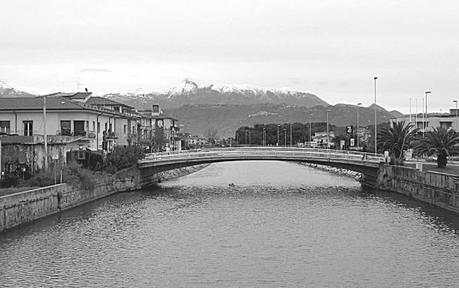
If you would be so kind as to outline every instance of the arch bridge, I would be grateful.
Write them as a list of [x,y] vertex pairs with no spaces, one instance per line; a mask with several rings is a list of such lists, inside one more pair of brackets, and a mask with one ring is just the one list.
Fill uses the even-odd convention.
[[147,154],[145,158],[137,163],[141,173],[141,183],[145,186],[155,182],[155,176],[157,173],[178,168],[202,164],[228,161],[257,160],[273,160],[297,162],[303,162],[323,165],[355,171],[363,174],[363,184],[374,186],[376,182],[377,175],[380,165],[384,160],[383,155],[375,155],[367,153],[324,149],[302,148],[266,147],[235,147],[231,148],[220,148],[197,150],[189,150]]

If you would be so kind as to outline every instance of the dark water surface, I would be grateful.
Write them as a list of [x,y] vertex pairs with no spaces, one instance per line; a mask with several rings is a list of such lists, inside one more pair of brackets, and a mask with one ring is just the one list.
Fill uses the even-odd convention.
[[138,192],[118,194],[7,232],[0,235],[0,287],[6,287],[212,287],[459,287],[459,252],[458,217],[446,214],[402,197],[362,191],[359,184],[352,179],[285,162],[234,162],[214,164],[194,174],[161,184],[158,188]]

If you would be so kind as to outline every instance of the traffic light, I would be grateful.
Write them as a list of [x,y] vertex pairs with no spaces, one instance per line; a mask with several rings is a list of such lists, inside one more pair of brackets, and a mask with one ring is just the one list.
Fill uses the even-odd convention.
[[350,126],[346,126],[346,134],[349,135],[353,135],[353,126],[349,125]]

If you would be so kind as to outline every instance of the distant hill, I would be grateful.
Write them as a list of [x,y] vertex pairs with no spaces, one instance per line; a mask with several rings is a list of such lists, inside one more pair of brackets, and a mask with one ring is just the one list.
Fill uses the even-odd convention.
[[256,89],[222,88],[217,89],[212,86],[204,87],[199,87],[194,82],[188,81],[184,87],[180,89],[175,89],[165,93],[153,93],[137,95],[127,94],[108,94],[104,96],[113,100],[122,102],[135,107],[151,107],[152,104],[158,104],[164,109],[174,109],[186,105],[249,105],[269,103],[272,104],[283,104],[308,107],[321,106],[328,106],[329,104],[312,93],[283,91]]
[[27,97],[34,96],[34,95],[23,91],[17,90],[6,83],[4,81],[0,80],[0,97]]
[[388,112],[395,118],[400,118],[404,116],[404,114],[398,111],[394,110]]

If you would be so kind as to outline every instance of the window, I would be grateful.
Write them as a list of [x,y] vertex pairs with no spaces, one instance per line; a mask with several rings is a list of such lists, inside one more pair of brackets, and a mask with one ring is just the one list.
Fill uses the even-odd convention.
[[23,120],[24,136],[33,136],[33,121],[27,120],[28,121],[24,121]]
[[109,126],[109,131],[111,134],[112,130],[112,123],[110,123]]
[[92,131],[95,132],[96,130],[95,121],[92,121]]
[[97,133],[100,133],[100,122],[97,122]]
[[0,133],[10,133],[10,121],[0,121]]
[[86,136],[85,129],[85,121],[81,121],[75,120],[74,123],[74,136]]
[[105,126],[104,132],[105,131],[107,131],[108,126],[106,121]]
[[123,127],[124,134],[126,134],[127,130],[127,126],[125,123]]
[[445,122],[440,122],[440,127],[444,128],[445,129],[450,129],[448,128],[452,127],[452,121],[443,121]]
[[71,136],[71,121],[69,120],[61,120],[61,135],[67,136]]

